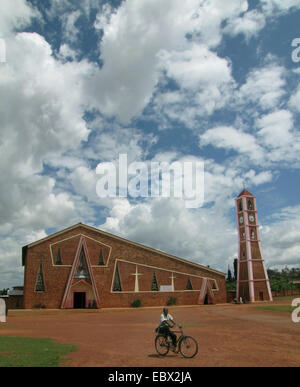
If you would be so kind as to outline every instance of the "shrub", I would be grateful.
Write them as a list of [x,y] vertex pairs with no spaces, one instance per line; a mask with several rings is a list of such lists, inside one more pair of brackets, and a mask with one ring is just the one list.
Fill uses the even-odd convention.
[[168,307],[170,305],[175,305],[177,301],[176,297],[170,297],[168,301],[167,302]]
[[140,299],[136,299],[132,302],[131,306],[134,307],[141,307],[142,304]]
[[39,309],[43,309],[47,307],[43,304],[41,303],[37,304],[35,304],[34,307],[35,308]]

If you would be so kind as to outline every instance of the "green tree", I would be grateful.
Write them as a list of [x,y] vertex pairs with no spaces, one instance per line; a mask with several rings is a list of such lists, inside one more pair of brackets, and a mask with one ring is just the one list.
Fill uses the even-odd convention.
[[237,281],[237,275],[238,269],[237,271],[238,265],[238,259],[236,258],[235,257],[233,265],[234,269],[234,280]]
[[227,281],[230,282],[232,282],[233,281],[231,271],[228,265]]

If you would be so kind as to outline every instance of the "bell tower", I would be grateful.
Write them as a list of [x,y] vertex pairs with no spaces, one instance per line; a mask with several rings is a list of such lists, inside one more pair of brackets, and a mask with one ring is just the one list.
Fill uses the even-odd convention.
[[237,220],[239,245],[238,260],[237,287],[236,296],[238,301],[241,297],[248,302],[265,301],[273,301],[270,284],[261,250],[258,219],[257,215],[256,198],[251,193],[244,189],[235,200],[236,204],[236,212]]

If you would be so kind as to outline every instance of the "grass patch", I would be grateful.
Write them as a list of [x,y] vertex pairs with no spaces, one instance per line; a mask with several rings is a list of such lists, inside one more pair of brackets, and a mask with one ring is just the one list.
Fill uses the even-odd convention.
[[22,337],[0,336],[0,367],[54,367],[63,366],[67,359],[66,356],[69,352],[73,352],[77,349],[74,345],[58,343],[48,338],[34,338]]
[[285,312],[292,313],[293,311],[296,307],[294,307],[290,305],[274,305],[270,306],[257,306],[255,307],[256,309],[265,310],[281,312]]

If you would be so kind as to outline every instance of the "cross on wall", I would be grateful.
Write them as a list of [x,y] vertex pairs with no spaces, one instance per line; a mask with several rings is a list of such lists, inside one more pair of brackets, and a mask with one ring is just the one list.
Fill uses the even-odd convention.
[[171,280],[172,291],[174,291],[174,279],[177,277],[174,277],[174,273],[173,272],[171,277],[168,277],[172,279]]
[[138,273],[138,267],[136,264],[136,272],[131,274],[132,275],[136,276],[135,277],[135,287],[134,291],[137,292],[139,292],[139,287],[138,276],[140,275],[144,275],[140,273]]

